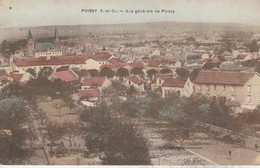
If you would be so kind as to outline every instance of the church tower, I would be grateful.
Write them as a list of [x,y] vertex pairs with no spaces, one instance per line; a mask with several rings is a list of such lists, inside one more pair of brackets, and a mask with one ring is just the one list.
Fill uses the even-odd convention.
[[55,38],[53,42],[54,47],[55,49],[59,49],[60,47],[60,42],[58,34],[57,27],[55,27],[55,34],[54,38]]
[[27,41],[27,56],[33,56],[34,54],[34,42],[31,32],[31,31],[30,29],[28,34]]

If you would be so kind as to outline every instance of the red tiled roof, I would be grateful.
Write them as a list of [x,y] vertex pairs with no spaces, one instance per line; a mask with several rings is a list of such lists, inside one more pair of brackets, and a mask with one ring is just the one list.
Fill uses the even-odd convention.
[[139,78],[140,77],[135,76],[131,76],[129,79],[129,80],[138,85],[142,84],[143,82],[144,81]]
[[107,53],[105,54],[87,55],[68,56],[51,56],[49,60],[48,60],[46,56],[41,57],[37,58],[18,58],[13,60],[16,66],[20,67],[35,66],[53,65],[57,65],[76,64],[84,64],[87,59],[102,60],[106,60],[110,58],[111,56],[112,55]]
[[209,72],[201,72],[199,73],[194,81],[194,83],[201,84],[219,84],[236,85],[241,85],[245,84],[248,80],[254,76],[254,73],[238,72],[215,72],[211,71]]
[[248,55],[242,54],[238,54],[240,55],[237,55],[236,59],[241,59],[242,60]]
[[137,63],[119,63],[109,64],[103,65],[100,67],[101,69],[107,67],[105,68],[117,69],[129,67],[134,68],[139,68],[143,69],[144,67],[143,63],[139,62],[135,62]]
[[168,79],[173,77],[173,75],[157,74],[156,74],[152,80],[151,83],[155,84],[157,79],[157,78],[164,79],[162,80]]
[[169,79],[165,79],[165,80],[162,85],[164,87],[184,87],[185,83],[186,83],[187,79],[183,78],[173,78]]
[[124,63],[122,61],[116,58],[113,58],[108,61],[112,64],[120,63]]
[[175,61],[161,60],[149,60],[144,62],[146,63],[148,67],[157,67],[162,64],[174,64],[177,62]]
[[212,61],[210,58],[206,58],[202,60],[204,61],[202,62],[204,62],[208,63]]
[[81,86],[102,86],[102,85],[104,82],[106,78],[104,77],[87,77],[89,78],[85,78],[83,81]]
[[88,89],[86,90],[78,90],[78,97],[79,95],[80,99],[87,98],[91,98],[100,97],[101,95],[100,91],[97,89]]
[[13,82],[20,82],[21,78],[22,78],[23,74],[22,74],[13,73],[8,76],[13,79]]
[[7,76],[0,76],[0,82],[2,82],[6,80],[7,78]]
[[78,79],[78,76],[70,70],[66,70],[64,71],[56,72],[56,74],[62,81],[66,82],[70,82]]

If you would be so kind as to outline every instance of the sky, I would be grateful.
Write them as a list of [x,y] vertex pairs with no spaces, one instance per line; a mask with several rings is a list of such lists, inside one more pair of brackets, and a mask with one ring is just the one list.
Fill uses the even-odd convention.
[[[52,25],[74,25],[97,24],[108,24],[131,23],[180,21],[183,22],[206,22],[229,23],[238,23],[256,25],[260,25],[260,0],[0,0],[0,28],[11,27],[43,26]],[[125,10],[153,10],[153,13],[126,13]],[[124,10],[120,13],[100,13],[100,9],[107,10]],[[82,12],[82,9],[97,9],[96,13]],[[162,13],[161,10],[170,10],[175,12],[173,13]],[[160,13],[154,13],[156,9]]]

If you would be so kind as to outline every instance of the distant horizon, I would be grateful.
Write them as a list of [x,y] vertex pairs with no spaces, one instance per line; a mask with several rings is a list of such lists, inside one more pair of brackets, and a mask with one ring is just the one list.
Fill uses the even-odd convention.
[[50,25],[42,25],[36,26],[38,25],[32,26],[22,26],[4,27],[0,27],[0,29],[17,28],[27,28],[44,27],[53,27],[58,26],[56,27],[63,26],[89,26],[94,25],[92,26],[99,25],[119,25],[136,24],[145,24],[162,23],[175,23],[192,24],[217,24],[222,25],[220,24],[238,25],[259,27],[260,29],[260,24],[248,24],[244,23],[226,22],[204,22],[184,21],[157,21],[153,22],[144,22],[120,23],[106,23],[98,24],[100,23],[92,24],[64,24]]
[[[260,17],[259,13],[260,9],[260,0],[175,0],[160,0],[160,2],[156,0],[72,0],[74,1],[66,0],[21,0],[2,0],[0,3],[0,28],[19,27],[30,27],[58,25],[105,25],[120,24],[143,23],[169,22],[210,23],[232,23],[251,25],[260,25]],[[153,11],[151,12],[136,12],[139,11]],[[112,10],[117,11],[119,12],[112,12]]]

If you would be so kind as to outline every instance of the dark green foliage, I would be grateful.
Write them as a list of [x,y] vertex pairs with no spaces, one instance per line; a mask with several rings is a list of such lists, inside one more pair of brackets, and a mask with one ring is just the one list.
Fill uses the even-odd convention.
[[131,74],[136,75],[143,75],[144,73],[141,68],[134,68],[131,70]]
[[86,145],[91,152],[99,153],[104,164],[111,165],[145,165],[150,164],[150,160],[148,146],[146,140],[141,137],[133,128],[131,125],[121,123],[115,119],[110,118],[109,111],[105,106],[98,107],[86,110],[81,113],[81,118],[88,123],[87,124],[85,139]]
[[178,68],[177,67],[176,72],[178,76],[178,77],[182,78],[186,78],[189,77],[189,71],[184,68]]
[[195,68],[197,69],[193,69],[189,76],[190,80],[193,82],[197,76],[198,74],[201,70],[200,68]]
[[137,91],[136,89],[132,84],[126,91],[128,97],[132,97]]
[[98,75],[98,70],[94,69],[90,69],[92,70],[89,70],[90,76],[93,77],[97,77]]
[[151,80],[153,76],[158,73],[158,71],[153,69],[149,70],[148,69],[147,74],[148,76]]
[[159,108],[160,110],[164,104],[163,103],[164,100],[156,93],[154,92],[150,92],[146,97],[142,98],[131,98],[126,101],[122,103],[121,111],[129,116],[134,117],[146,116],[147,117],[157,117],[159,112]]
[[162,74],[171,74],[173,72],[169,69],[163,69],[159,72]]
[[108,68],[102,68],[99,75],[102,77],[106,77],[105,76],[109,78],[113,77],[115,74],[115,73],[112,69]]
[[27,121],[27,115],[25,105],[26,107],[26,102],[22,99],[18,97],[11,96],[11,97],[4,99],[0,100],[0,151],[2,151],[0,154],[0,163],[3,164],[21,164],[21,161],[29,154],[27,150],[23,149],[23,147],[25,140],[28,136],[27,132],[26,131],[22,129],[22,125]]
[[258,52],[260,47],[260,46],[257,45],[257,41],[255,39],[253,40],[249,43],[246,45],[248,47],[249,51],[249,52],[253,53],[254,52]]
[[56,72],[64,71],[69,69],[69,66],[62,66],[58,68],[57,67]]
[[253,59],[252,59],[245,61],[241,63],[243,65],[241,66],[248,67],[255,67],[258,63],[258,61]]
[[36,77],[36,71],[34,69],[30,68],[25,72],[31,73],[30,74],[34,77]]
[[37,76],[39,77],[37,78],[48,78],[54,71],[52,68],[48,67],[44,67],[39,71]]
[[19,50],[24,49],[26,45],[26,41],[24,38],[23,40],[13,41],[5,41],[7,40],[2,41],[1,46],[2,46],[0,51],[3,56],[8,59],[10,58],[11,54],[13,54]]
[[121,78],[129,76],[129,71],[125,68],[122,68],[118,69],[118,70],[116,74],[116,76],[120,77]]
[[215,67],[218,68],[220,68],[220,63],[205,63],[202,68],[206,70],[210,70]]

